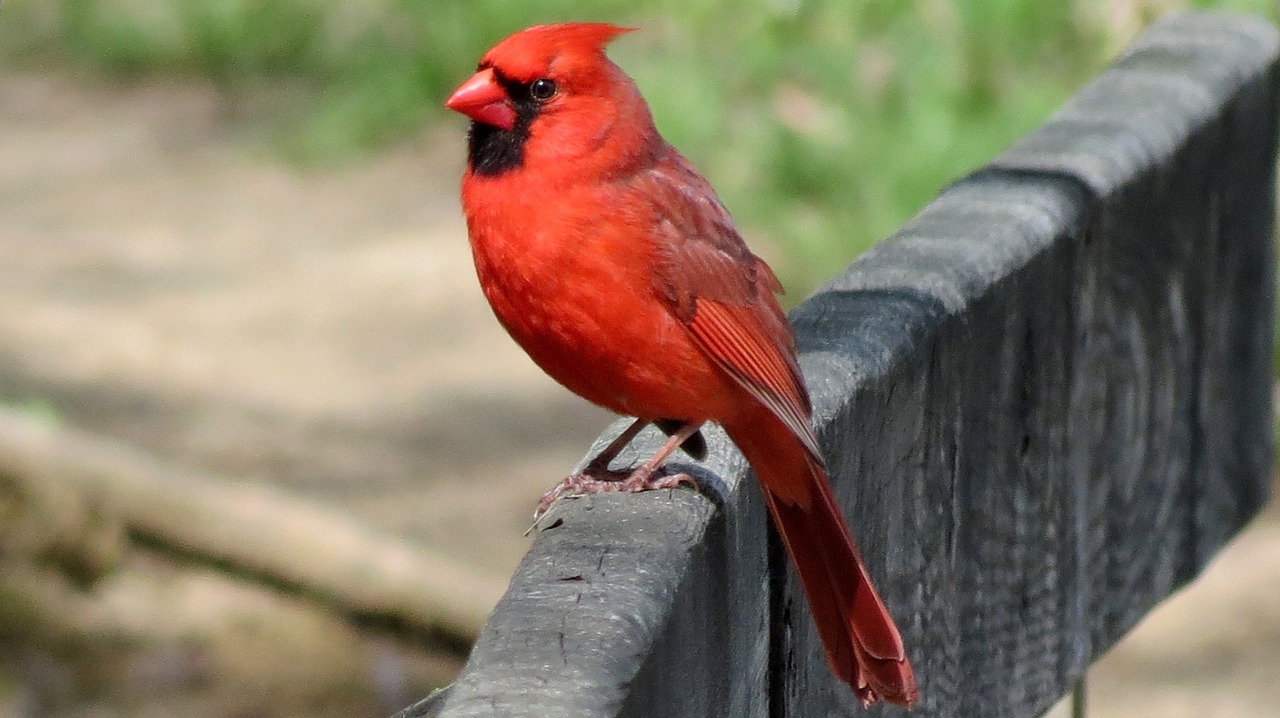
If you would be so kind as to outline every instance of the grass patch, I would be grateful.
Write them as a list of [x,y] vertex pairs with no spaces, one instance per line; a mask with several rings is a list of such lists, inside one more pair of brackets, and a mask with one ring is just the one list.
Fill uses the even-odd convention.
[[280,134],[283,149],[301,162],[332,161],[357,155],[411,133],[441,116],[440,102],[492,42],[525,25],[566,19],[605,20],[644,28],[619,42],[612,54],[639,82],[665,135],[707,173],[758,249],[767,255],[799,290],[830,274],[911,216],[947,182],[984,162],[1040,122],[1155,16],[1185,6],[1243,9],[1278,18],[1270,0],[1154,0],[1046,2],[1039,0],[763,0],[747,10],[731,0],[657,0],[642,7],[619,0],[527,0],[521,3],[448,2],[435,0],[6,0],[0,13],[0,47],[8,62],[32,64],[48,61],[88,63],[111,72],[185,74],[210,78],[229,96],[279,79],[304,88],[307,99]]

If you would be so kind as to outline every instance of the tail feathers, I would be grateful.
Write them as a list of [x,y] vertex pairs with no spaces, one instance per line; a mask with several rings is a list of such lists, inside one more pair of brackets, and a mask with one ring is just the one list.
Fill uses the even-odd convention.
[[769,499],[770,511],[808,597],[829,662],[837,675],[851,686],[865,706],[881,700],[907,707],[918,698],[913,674],[897,629],[870,581],[849,539],[835,536],[823,516]]
[[872,584],[833,497],[824,469],[782,423],[770,416],[742,428],[726,427],[756,472],[770,512],[807,595],[828,660],[835,674],[848,683],[865,706],[880,700],[908,707],[919,698],[914,678],[898,629]]

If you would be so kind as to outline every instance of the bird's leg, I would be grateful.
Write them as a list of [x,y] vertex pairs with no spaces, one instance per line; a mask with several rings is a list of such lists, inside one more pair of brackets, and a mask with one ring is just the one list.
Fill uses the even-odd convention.
[[686,474],[682,474],[653,478],[653,474],[665,459],[691,436],[702,427],[700,423],[688,423],[672,434],[668,438],[650,458],[634,469],[626,479],[616,482],[619,486],[615,491],[635,492],[661,488],[673,488],[681,483],[696,487],[691,477]]
[[609,466],[616,457],[643,429],[650,422],[640,419],[635,419],[632,423],[610,442],[606,447],[590,460],[584,470],[584,474],[591,476],[603,475],[609,472]]
[[594,457],[590,459],[582,472],[568,476],[549,490],[542,496],[534,513],[534,521],[535,525],[552,505],[565,493],[591,493],[592,487],[608,482],[619,482],[629,471],[614,471],[609,468],[610,463],[643,429],[650,422],[637,418]]
[[630,493],[658,489],[670,489],[684,484],[696,488],[696,484],[690,476],[682,474],[654,477],[656,470],[671,453],[701,428],[702,422],[684,424],[679,430],[670,435],[654,454],[639,466],[629,471],[616,471],[608,468],[608,464],[621,450],[648,422],[638,419],[586,466],[584,472],[567,477],[545,494],[540,501],[534,516],[535,524],[561,496],[609,492],[623,492]]

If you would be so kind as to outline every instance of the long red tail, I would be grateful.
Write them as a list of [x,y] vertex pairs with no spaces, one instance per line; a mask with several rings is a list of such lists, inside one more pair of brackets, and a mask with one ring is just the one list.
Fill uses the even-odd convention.
[[832,494],[825,470],[788,428],[769,413],[726,429],[755,471],[771,515],[805,589],[829,663],[836,675],[848,683],[865,706],[880,700],[908,707],[919,698],[914,677],[898,630],[872,584]]

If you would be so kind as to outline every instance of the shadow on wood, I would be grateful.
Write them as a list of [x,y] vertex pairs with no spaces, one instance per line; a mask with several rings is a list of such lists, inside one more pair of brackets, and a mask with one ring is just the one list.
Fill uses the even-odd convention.
[[[920,716],[1027,716],[1042,713],[1154,604],[1191,578],[1264,502],[1270,474],[1274,175],[1279,41],[1275,27],[1245,16],[1203,12],[1162,21],[1042,127],[975,174],[950,186],[921,214],[797,308],[792,316],[835,489],[873,574],[902,630],[921,683]],[[452,688],[399,716],[824,716],[857,712],[854,696],[830,676],[808,613],[740,458],[720,433],[710,432],[711,459],[689,468],[710,477],[718,501],[685,490],[562,501],[547,519]]]

